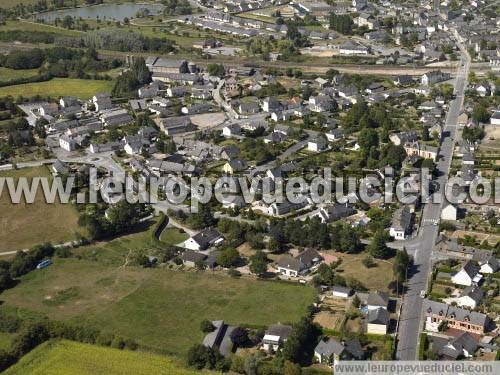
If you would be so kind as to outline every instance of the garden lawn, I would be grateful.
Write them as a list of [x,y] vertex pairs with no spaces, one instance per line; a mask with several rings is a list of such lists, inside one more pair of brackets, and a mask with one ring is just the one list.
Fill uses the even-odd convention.
[[23,374],[40,375],[78,374],[109,375],[147,375],[151,374],[166,375],[195,375],[196,371],[183,368],[171,358],[150,353],[122,350],[63,340],[54,340],[42,344],[26,355],[15,365],[6,371],[5,375]]
[[92,80],[65,78],[55,78],[49,81],[24,84],[4,87],[0,88],[0,97],[6,96],[10,95],[14,97],[20,96],[27,97],[31,97],[37,95],[50,96],[56,98],[62,96],[75,96],[81,99],[88,99],[97,93],[106,92],[110,92],[112,88],[113,82],[104,80]]
[[284,323],[297,321],[306,313],[306,309],[313,301],[316,293],[313,288],[291,283],[232,278],[226,275],[212,272],[176,271],[165,268],[146,269],[137,267],[110,266],[99,261],[54,258],[54,264],[44,270],[36,270],[23,277],[17,286],[4,292],[2,296],[6,309],[15,307],[44,314],[55,320],[62,320],[86,325],[127,338],[133,338],[144,348],[166,354],[185,355],[189,347],[203,339],[200,324],[203,319],[222,319],[230,324],[262,327],[279,322]]
[[[393,259],[384,260],[374,259],[375,267],[367,268],[362,264],[362,260],[369,254],[366,253],[352,254],[336,252],[332,252],[332,254],[342,259],[342,263],[338,266],[337,270],[342,277],[350,277],[359,281],[367,288],[371,290],[388,291],[390,282],[393,280],[393,272],[392,265]],[[328,250],[327,253],[331,253]]]
[[[53,204],[46,204],[43,193],[40,188],[33,204],[26,204],[23,199],[19,204],[13,204],[8,194],[6,184],[4,184],[0,198],[0,252],[24,249],[46,242],[51,242],[55,244],[74,240],[78,231],[83,231],[77,224],[78,215],[76,209],[70,204],[62,204],[57,201]],[[26,177],[29,181],[33,177],[46,177],[50,175],[46,166],[31,168],[0,172],[0,177],[13,177],[16,181],[20,177]]]

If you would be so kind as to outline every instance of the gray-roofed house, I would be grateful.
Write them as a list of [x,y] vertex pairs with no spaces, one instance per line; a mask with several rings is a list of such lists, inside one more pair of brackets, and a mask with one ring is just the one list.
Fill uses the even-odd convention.
[[368,310],[375,310],[379,308],[387,309],[389,301],[389,296],[387,293],[379,291],[369,293],[366,303],[367,304]]
[[69,168],[67,164],[64,162],[58,159],[53,163],[52,168],[53,172],[57,174],[64,174],[68,172],[69,172]]
[[356,213],[356,211],[353,206],[347,203],[344,204],[336,203],[326,207],[322,207],[316,212],[311,217],[318,217],[322,223],[327,223],[343,218],[350,216]]
[[335,297],[347,298],[351,295],[352,295],[353,290],[351,288],[338,285],[334,285],[332,289],[332,295]]
[[203,230],[197,234],[191,237],[184,242],[184,247],[188,249],[198,251],[207,249],[209,247],[218,245],[222,243],[224,239],[222,235],[214,228],[208,228]]
[[451,281],[455,284],[459,285],[470,286],[474,284],[479,282],[482,278],[479,272],[481,267],[474,261],[468,261],[463,267],[462,269],[452,276]]
[[454,360],[462,358],[471,358],[476,351],[478,347],[478,343],[470,333],[464,332],[459,336],[451,339],[447,344],[440,348],[438,352],[442,359],[450,360]]
[[314,351],[314,355],[318,362],[329,365],[333,365],[334,362],[341,360],[362,359],[364,355],[360,342],[356,339],[345,341],[339,341],[333,338],[324,337],[317,345]]
[[391,226],[389,230],[389,235],[397,240],[405,240],[411,232],[412,220],[412,214],[408,206],[405,205],[394,212],[393,219],[392,218]]
[[234,160],[229,160],[223,167],[223,171],[226,173],[232,174],[245,170],[248,166],[247,162],[245,160],[239,159],[232,159]]
[[213,349],[217,349],[224,356],[228,356],[232,352],[234,345],[231,339],[231,334],[236,327],[226,325],[223,320],[218,320],[216,321],[212,321],[212,325],[214,326],[214,330],[206,335],[203,341],[203,345]]
[[384,308],[376,308],[378,309],[369,310],[366,320],[367,326],[367,333],[372,334],[380,334],[384,335],[387,334],[388,325],[390,320],[390,315],[388,311]]
[[183,264],[189,267],[194,267],[196,266],[198,262],[203,262],[207,259],[207,255],[204,254],[193,250],[185,250],[181,256],[181,260],[183,261]]
[[292,331],[292,327],[288,325],[278,324],[273,325],[269,326],[264,335],[262,342],[263,349],[268,352],[275,352],[286,342]]
[[449,328],[455,329],[471,333],[480,335],[484,334],[489,327],[490,320],[488,316],[478,312],[466,310],[461,308],[448,305],[445,303],[433,301],[425,299],[423,305],[423,311],[425,315],[425,329],[432,332],[438,332],[441,323],[446,322]]
[[284,256],[280,258],[278,262],[277,267],[278,272],[286,276],[296,277],[301,274],[305,273],[315,266],[319,264],[323,261],[323,257],[316,250],[312,249],[307,249],[293,258],[290,256]]
[[462,290],[458,297],[454,299],[458,306],[463,307],[468,307],[474,309],[479,305],[483,297],[484,293],[480,287],[473,285],[475,286],[469,286]]

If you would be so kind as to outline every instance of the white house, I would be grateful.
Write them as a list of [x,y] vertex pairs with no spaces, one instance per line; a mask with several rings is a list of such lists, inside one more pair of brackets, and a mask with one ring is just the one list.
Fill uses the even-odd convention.
[[367,326],[366,324],[368,334],[376,334],[383,335],[387,334],[388,327],[390,320],[390,313],[386,309],[382,308],[378,308],[373,310],[369,310],[367,317]]
[[212,246],[216,246],[222,243],[224,239],[220,233],[216,229],[212,228],[207,228],[195,235],[190,238],[184,242],[184,247],[191,250],[199,251],[204,250]]
[[288,325],[276,324],[268,327],[268,328],[265,332],[262,342],[262,346],[265,351],[270,352],[275,352],[286,342],[292,331],[292,327]]
[[75,140],[70,137],[66,135],[62,135],[59,139],[59,144],[61,148],[67,151],[72,151],[76,149],[76,144]]
[[483,277],[479,274],[480,269],[479,265],[472,261],[468,261],[463,267],[463,268],[454,275],[453,275],[451,279],[453,283],[459,285],[470,286],[475,283],[478,283]]
[[500,112],[495,112],[491,115],[490,120],[490,124],[493,125],[500,125]]
[[228,137],[237,136],[241,135],[241,127],[237,124],[230,124],[232,125],[225,126],[222,131],[223,135],[223,136]]
[[325,139],[322,137],[317,137],[313,139],[308,141],[308,149],[309,151],[318,152],[324,151],[327,147],[327,143]]
[[390,236],[397,240],[403,240],[407,238],[411,231],[411,227],[412,215],[407,205],[403,207],[398,209],[394,214],[389,232]]
[[463,307],[468,307],[474,309],[479,305],[483,297],[483,291],[477,286],[468,286],[461,292],[460,296],[454,299],[458,306]]
[[346,298],[348,298],[352,293],[352,289],[347,287],[339,286],[337,285],[332,288],[332,293],[333,297]]
[[457,207],[452,204],[449,204],[442,210],[441,215],[441,219],[444,220],[449,220],[456,221],[457,219]]
[[493,256],[495,255],[491,255],[479,261],[480,269],[479,273],[484,274],[491,274],[497,272],[499,268],[499,264],[498,260]]
[[368,310],[384,309],[388,309],[389,299],[389,295],[384,292],[376,291],[369,294],[366,302]]

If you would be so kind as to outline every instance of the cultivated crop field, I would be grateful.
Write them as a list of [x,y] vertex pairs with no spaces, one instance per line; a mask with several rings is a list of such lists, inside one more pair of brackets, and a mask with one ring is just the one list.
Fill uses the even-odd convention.
[[[23,200],[18,204],[12,204],[7,191],[7,187],[4,185],[0,200],[0,252],[24,249],[46,242],[51,242],[55,244],[75,240],[75,232],[80,229],[77,224],[77,213],[75,208],[69,204],[61,204],[56,201],[53,205],[45,203],[43,193],[40,189],[33,204],[26,204]],[[33,177],[46,177],[50,175],[46,166],[30,168],[0,172],[0,177],[12,177],[16,179],[20,177],[25,177],[29,180]]]
[[6,371],[6,375],[30,374],[34,375],[41,374],[47,375],[72,374],[139,375],[159,374],[172,375],[193,375],[197,372],[183,368],[175,363],[171,358],[144,352],[128,351],[62,340],[47,342],[41,345],[25,356],[15,365]]

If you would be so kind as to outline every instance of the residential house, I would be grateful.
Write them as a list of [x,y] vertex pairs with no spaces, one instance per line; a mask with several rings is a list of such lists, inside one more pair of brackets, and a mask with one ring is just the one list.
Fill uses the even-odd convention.
[[493,125],[500,125],[500,110],[499,112],[495,112],[491,115],[490,120],[490,124]]
[[389,324],[390,320],[390,314],[386,309],[382,308],[373,309],[368,311],[368,314],[366,319],[367,327],[367,334],[376,334],[383,335],[387,334]]
[[[443,360],[455,360],[465,358],[471,358],[474,354],[478,348],[478,344],[473,336],[467,332],[461,333],[461,335],[447,339],[446,344],[437,350],[438,353]],[[435,347],[434,341],[432,346]]]
[[377,291],[373,292],[370,292],[367,298],[366,302],[368,310],[375,310],[381,308],[386,309],[388,308],[389,300],[389,295],[384,292]]
[[328,223],[342,218],[349,217],[357,212],[353,206],[346,202],[345,204],[337,203],[332,204],[325,207],[322,207],[310,217],[318,217],[322,223]]
[[277,269],[280,274],[287,276],[293,277],[297,277],[301,274],[308,272],[311,268],[321,263],[323,259],[321,255],[317,251],[313,249],[307,249],[293,258],[287,255],[280,258],[277,265]]
[[191,250],[199,251],[204,250],[212,246],[220,245],[224,240],[223,236],[214,228],[207,228],[186,240],[184,243],[184,247]]
[[273,202],[268,208],[268,214],[275,217],[280,216],[286,215],[292,212],[292,211],[296,211],[306,207],[307,203],[307,202],[306,198],[299,203],[293,203],[288,200],[285,200],[281,203]]
[[461,290],[459,297],[453,299],[457,304],[458,306],[463,307],[467,307],[471,309],[474,309],[480,304],[484,294],[480,287],[474,285],[472,286],[467,286],[465,289]]
[[389,138],[392,143],[397,146],[408,143],[418,142],[418,136],[416,132],[414,131],[410,131],[408,132],[404,132],[393,134],[390,135]]
[[101,93],[93,96],[92,101],[94,105],[97,112],[99,112],[113,108],[113,104],[112,104],[110,95],[105,93]]
[[273,112],[280,110],[282,106],[280,101],[277,98],[273,97],[267,97],[269,98],[265,98],[262,102],[262,108],[264,112],[272,113]]
[[268,327],[268,328],[265,332],[264,336],[262,340],[262,346],[265,351],[270,352],[275,352],[282,347],[285,342],[286,342],[292,331],[292,327],[288,325],[276,324]]
[[103,124],[108,127],[111,126],[121,126],[132,123],[134,119],[130,115],[125,109],[118,108],[116,109],[112,109],[101,112],[100,118]]
[[439,151],[438,147],[431,146],[417,142],[407,143],[404,146],[405,152],[406,150],[407,155],[411,156],[413,155],[428,159],[436,160]]
[[69,172],[69,168],[67,164],[64,162],[58,159],[52,164],[52,169],[54,173],[59,174],[65,174]]
[[212,323],[214,330],[206,335],[203,341],[203,346],[213,349],[217,349],[220,354],[225,357],[229,356],[232,353],[234,345],[231,339],[231,335],[236,327],[226,325],[222,319],[217,321],[212,321]]
[[234,160],[229,160],[223,167],[224,174],[225,173],[229,174],[233,174],[239,172],[240,172],[248,168],[248,165],[246,161],[241,159],[232,159]]
[[482,274],[490,274],[494,273],[498,271],[500,267],[499,262],[492,253],[488,255],[483,257],[479,260],[480,270],[479,272]]
[[340,128],[336,128],[328,131],[325,135],[328,141],[331,142],[337,141],[343,138],[343,133],[341,129]]
[[282,133],[278,132],[273,132],[266,136],[263,140],[265,144],[270,144],[268,143],[277,144],[281,143],[287,140],[287,136]]
[[450,203],[443,208],[441,212],[441,219],[443,220],[447,220],[456,221],[457,219],[457,214],[458,210],[456,206]]
[[338,285],[334,285],[332,289],[332,295],[333,297],[348,298],[352,295],[353,291],[351,288]]
[[257,101],[250,101],[248,102],[241,102],[239,105],[238,110],[240,114],[255,114],[260,112],[260,107]]
[[413,78],[409,75],[398,75],[393,81],[394,84],[398,86],[407,86],[413,84]]
[[450,328],[481,335],[485,333],[489,327],[490,320],[487,315],[473,311],[466,310],[461,308],[448,305],[445,303],[438,302],[425,299],[423,305],[423,309],[425,316],[425,329],[432,332],[437,332],[441,324],[446,322],[449,329]]
[[225,126],[222,130],[222,132],[223,136],[227,137],[240,136],[241,134],[241,127],[237,124],[232,124]]
[[346,341],[339,341],[333,338],[324,337],[315,348],[314,352],[314,356],[320,364],[321,363],[331,365],[340,360],[350,360],[355,359],[360,360],[365,356],[358,338]]
[[181,257],[180,257],[184,265],[194,268],[197,264],[205,261],[208,257],[208,256],[202,253],[192,250],[188,249],[182,253]]
[[474,261],[468,261],[462,268],[462,269],[452,276],[451,281],[455,284],[459,285],[470,286],[479,282],[482,278],[479,272],[481,267]]
[[398,209],[397,209],[393,216],[391,226],[389,231],[389,235],[397,240],[405,240],[411,232],[412,226],[412,214],[408,206],[404,206]]
[[308,150],[314,152],[320,152],[326,150],[328,146],[326,141],[324,137],[320,136],[318,136],[308,141]]
[[421,84],[425,86],[433,85],[433,84],[448,80],[448,78],[449,80],[451,75],[449,73],[445,73],[438,70],[439,71],[433,71],[426,73],[421,76]]
[[63,149],[69,152],[73,151],[77,148],[77,144],[73,138],[66,135],[63,135],[59,137],[59,146]]
[[189,116],[180,116],[176,117],[160,118],[155,120],[162,131],[167,135],[174,135],[191,131],[197,129],[190,120]]

